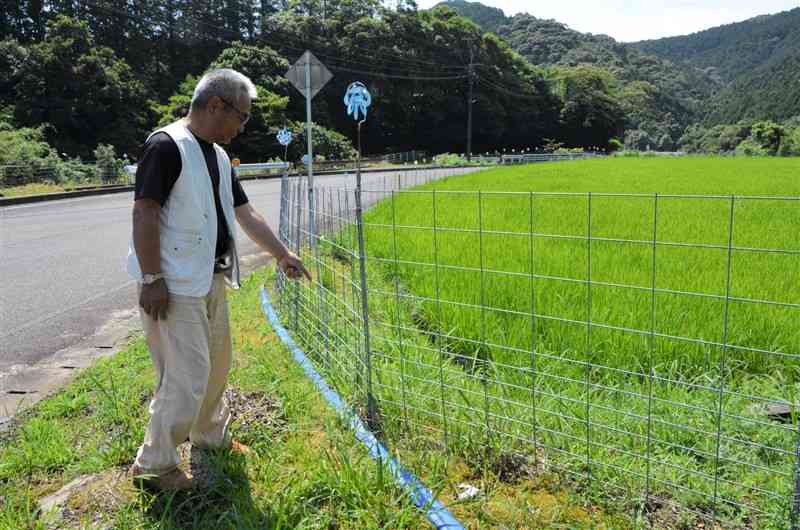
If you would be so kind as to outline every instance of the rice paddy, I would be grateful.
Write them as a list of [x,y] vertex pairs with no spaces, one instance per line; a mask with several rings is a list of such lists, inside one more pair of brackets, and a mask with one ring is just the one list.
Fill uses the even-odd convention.
[[[380,201],[364,215],[369,284],[372,384],[382,418],[382,428],[398,452],[418,437],[435,439],[447,451],[471,455],[485,463],[501,454],[523,452],[537,465],[558,470],[590,504],[630,514],[635,524],[681,525],[715,518],[725,528],[784,528],[788,521],[794,477],[795,410],[782,423],[762,413],[769,405],[797,403],[800,344],[800,161],[796,159],[647,158],[580,161],[502,168],[444,180],[403,192],[378,191]],[[364,392],[362,349],[359,319],[357,239],[351,224],[321,244],[324,297],[319,303],[313,290],[302,292],[298,335],[343,388]]]

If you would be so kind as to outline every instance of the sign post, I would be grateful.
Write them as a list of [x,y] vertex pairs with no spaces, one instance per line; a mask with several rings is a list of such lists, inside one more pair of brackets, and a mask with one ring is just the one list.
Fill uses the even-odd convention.
[[321,316],[323,322],[324,344],[327,350],[328,330],[327,312],[323,302],[324,292],[322,282],[320,262],[321,258],[318,242],[317,212],[313,172],[313,151],[311,101],[316,94],[332,79],[333,75],[310,51],[306,51],[290,68],[286,75],[291,84],[306,98],[306,108],[307,122],[306,126],[307,144],[307,154],[303,157],[308,159],[307,167],[308,183],[308,211],[310,238],[316,262],[317,298],[317,314]]
[[[316,236],[316,213],[314,193],[313,164],[313,150],[311,101],[322,88],[332,79],[333,75],[310,51],[306,51],[290,68],[286,75],[291,84],[306,98],[306,116],[307,154],[310,162],[307,166],[308,184],[308,194],[310,221],[312,236]],[[312,237],[312,244],[316,245],[315,237]]]

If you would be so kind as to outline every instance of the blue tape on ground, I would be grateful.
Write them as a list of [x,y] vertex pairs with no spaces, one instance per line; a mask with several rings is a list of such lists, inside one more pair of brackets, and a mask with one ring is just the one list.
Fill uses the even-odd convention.
[[293,340],[281,323],[271,303],[266,289],[261,288],[262,309],[277,334],[291,351],[295,360],[303,369],[306,375],[315,385],[328,402],[334,407],[341,418],[348,423],[358,439],[367,447],[372,458],[386,464],[397,482],[411,497],[417,507],[426,511],[426,516],[437,529],[463,529],[462,525],[458,522],[442,503],[435,499],[430,491],[408,470],[391,457],[386,449],[365,426],[358,416],[351,411],[337,393],[331,389]]

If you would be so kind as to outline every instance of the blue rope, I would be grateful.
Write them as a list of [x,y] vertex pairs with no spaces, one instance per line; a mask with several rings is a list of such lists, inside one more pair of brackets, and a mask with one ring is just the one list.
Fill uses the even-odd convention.
[[365,426],[359,417],[350,410],[338,394],[330,388],[320,374],[316,371],[303,352],[296,344],[281,323],[270,301],[267,291],[262,286],[261,293],[262,309],[274,330],[292,353],[295,360],[303,369],[306,375],[314,384],[328,402],[337,412],[341,419],[348,423],[358,439],[366,446],[372,458],[380,462],[385,462],[397,482],[410,496],[417,507],[426,511],[426,516],[437,529],[458,529],[463,530],[463,526],[458,522],[442,503],[435,499],[430,491],[420,482],[418,478],[389,455],[387,450]]

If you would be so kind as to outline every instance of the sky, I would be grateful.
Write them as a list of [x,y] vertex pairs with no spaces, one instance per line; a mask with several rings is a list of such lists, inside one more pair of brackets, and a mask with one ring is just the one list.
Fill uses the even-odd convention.
[[[509,16],[522,12],[526,12],[538,18],[557,20],[580,32],[609,35],[619,41],[626,42],[688,34],[721,25],[744,20],[759,15],[774,13],[800,7],[800,0],[643,0],[638,1],[628,0],[480,0],[484,5],[500,8]],[[417,0],[419,8],[425,9],[437,4],[441,0]]]

